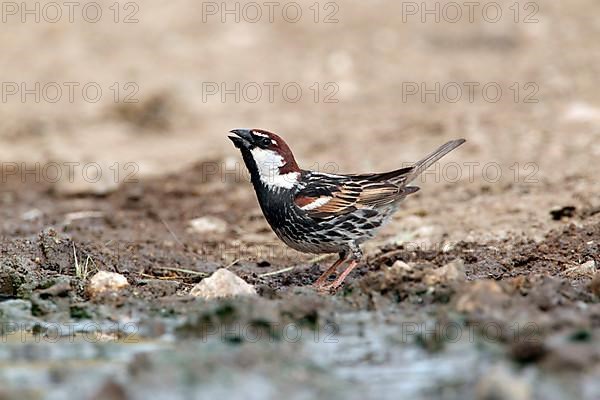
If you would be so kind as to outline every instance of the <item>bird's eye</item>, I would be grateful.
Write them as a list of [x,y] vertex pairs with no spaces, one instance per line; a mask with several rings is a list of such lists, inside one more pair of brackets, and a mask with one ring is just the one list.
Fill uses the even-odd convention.
[[268,138],[264,137],[260,139],[259,144],[262,146],[267,147],[271,145],[271,140]]

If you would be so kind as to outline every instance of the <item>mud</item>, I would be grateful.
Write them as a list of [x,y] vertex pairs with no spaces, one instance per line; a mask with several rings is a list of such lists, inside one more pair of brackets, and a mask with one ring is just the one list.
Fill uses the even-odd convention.
[[[595,339],[600,329],[598,273],[580,267],[589,261],[597,263],[600,226],[596,213],[580,212],[568,217],[538,240],[516,237],[487,241],[461,241],[436,247],[411,243],[381,244],[370,251],[339,293],[329,296],[317,293],[309,286],[334,257],[318,260],[282,249],[256,213],[248,213],[244,203],[253,201],[249,184],[203,181],[204,162],[178,174],[124,185],[108,196],[62,196],[49,187],[29,186],[15,192],[9,203],[14,212],[3,211],[0,288],[3,337],[19,343],[61,347],[69,359],[82,360],[72,354],[72,342],[96,348],[101,343],[122,343],[127,373],[118,383],[95,368],[90,374],[90,388],[102,381],[98,396],[114,398],[136,398],[147,392],[146,382],[160,370],[172,368],[161,354],[173,345],[179,372],[195,370],[190,386],[180,393],[226,389],[212,387],[201,371],[215,361],[230,373],[242,374],[249,387],[260,384],[241,373],[246,366],[258,376],[272,375],[274,366],[292,361],[302,378],[279,382],[268,390],[284,392],[290,387],[301,398],[305,379],[310,380],[308,392],[323,396],[350,392],[332,390],[346,379],[335,375],[330,381],[312,373],[325,365],[346,365],[341,354],[326,358],[299,356],[307,346],[348,346],[345,342],[374,335],[376,341],[391,342],[382,348],[383,353],[352,361],[358,370],[374,368],[370,357],[385,357],[375,363],[395,368],[394,354],[423,350],[422,360],[443,358],[452,364],[456,345],[477,359],[502,362],[510,369],[534,368],[538,376],[527,381],[534,393],[545,386],[533,387],[545,374],[565,376],[563,389],[593,398],[581,391],[582,378],[598,372],[600,353]],[[190,287],[224,265],[258,288],[261,297],[205,303],[188,295]],[[123,273],[132,285],[120,292],[91,297],[85,284],[98,269]],[[200,215],[212,215],[226,222],[227,232],[197,233],[190,229],[189,221]],[[209,343],[226,347],[197,366],[198,359],[187,351],[202,352]],[[443,379],[457,380],[457,394],[472,394],[465,378],[451,373]],[[63,371],[66,386],[75,384],[70,372]],[[427,399],[425,387],[409,389]],[[38,208],[44,210],[31,219],[22,218]],[[147,342],[156,350],[134,350]],[[249,234],[256,242],[242,242]],[[476,380],[485,379],[484,367]],[[278,356],[275,365],[271,358],[274,350]],[[362,382],[370,389],[373,381]],[[394,379],[386,384],[399,385]]]

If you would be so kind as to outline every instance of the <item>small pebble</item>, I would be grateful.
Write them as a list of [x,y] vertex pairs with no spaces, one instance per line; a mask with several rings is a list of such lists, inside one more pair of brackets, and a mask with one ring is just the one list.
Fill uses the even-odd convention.
[[109,291],[117,291],[125,287],[129,286],[127,279],[122,275],[117,273],[105,271],[98,271],[90,280],[88,288],[90,295],[97,295]]
[[221,268],[215,272],[209,277],[204,279],[192,288],[190,293],[192,296],[199,297],[206,299],[225,298],[240,296],[253,296],[257,294],[254,286],[249,284],[227,269]]
[[216,217],[209,216],[207,217],[202,217],[190,220],[189,222],[190,230],[196,233],[225,233],[227,229],[227,223],[224,221]]

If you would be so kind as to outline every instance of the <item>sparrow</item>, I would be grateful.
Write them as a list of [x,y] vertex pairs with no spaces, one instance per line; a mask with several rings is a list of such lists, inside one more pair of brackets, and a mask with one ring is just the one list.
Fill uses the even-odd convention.
[[[463,138],[450,141],[411,166],[382,173],[356,174],[343,175],[304,170],[299,167],[290,148],[279,135],[260,129],[235,129],[230,131],[236,136],[228,136],[234,145],[240,150],[264,216],[274,232],[285,244],[298,251],[308,253],[338,253],[339,259],[318,278],[313,285],[320,291],[334,291],[340,287],[350,272],[355,268],[362,257],[361,244],[374,236],[378,229],[382,227],[398,209],[401,201],[407,196],[418,191],[418,186],[407,186],[436,161],[465,142]],[[331,284],[327,279],[347,260],[348,266]]]

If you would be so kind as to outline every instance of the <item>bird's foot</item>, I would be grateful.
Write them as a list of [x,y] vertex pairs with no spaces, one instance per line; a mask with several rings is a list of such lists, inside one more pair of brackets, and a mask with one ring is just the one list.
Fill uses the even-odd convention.
[[317,285],[316,283],[312,285],[315,290],[320,293],[325,294],[335,294],[339,288],[339,284],[337,286],[335,282],[331,282],[330,284],[323,284]]
[[335,294],[339,288],[339,286],[337,286],[333,283],[329,284],[315,285],[313,285],[313,287],[318,293],[325,294]]
[[333,294],[337,292],[337,291],[342,285],[345,279],[349,274],[357,265],[359,261],[352,260],[346,270],[330,284],[326,285],[319,280],[313,285],[317,291],[321,292],[325,292]]

